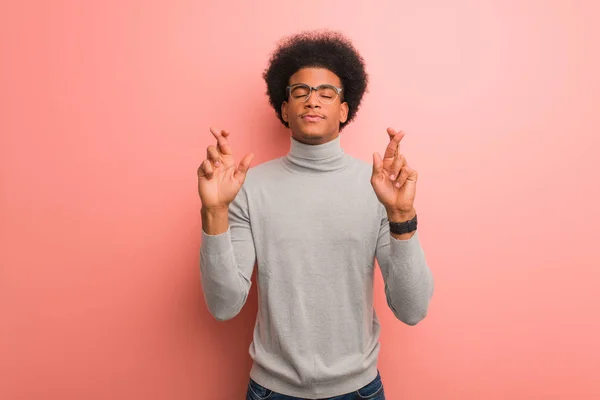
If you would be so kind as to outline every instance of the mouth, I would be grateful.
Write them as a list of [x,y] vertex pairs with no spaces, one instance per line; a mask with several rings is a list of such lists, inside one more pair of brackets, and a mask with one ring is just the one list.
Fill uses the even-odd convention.
[[317,122],[322,120],[325,119],[325,116],[318,114],[304,114],[300,116],[301,119],[308,122]]

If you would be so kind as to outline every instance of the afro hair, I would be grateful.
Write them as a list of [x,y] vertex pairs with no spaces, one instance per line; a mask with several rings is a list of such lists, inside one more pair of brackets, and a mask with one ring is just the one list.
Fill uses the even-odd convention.
[[339,33],[325,30],[321,31],[304,32],[283,38],[271,56],[268,67],[263,73],[263,77],[267,85],[267,94],[269,98],[269,102],[275,110],[280,120],[286,127],[290,127],[282,118],[282,104],[287,98],[286,86],[288,86],[290,77],[299,70],[306,67],[323,68],[330,70],[340,78],[343,87],[342,98],[349,106],[348,118],[345,122],[340,124],[340,131],[355,118],[368,84],[368,76],[365,69],[365,62],[348,38]]

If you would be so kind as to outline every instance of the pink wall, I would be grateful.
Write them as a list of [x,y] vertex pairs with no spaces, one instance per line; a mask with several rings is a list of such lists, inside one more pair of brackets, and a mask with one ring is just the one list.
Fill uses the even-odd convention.
[[598,157],[600,122],[599,5],[591,1],[396,1],[369,5],[365,2],[268,2],[114,1],[4,2],[0,6],[0,328],[0,399],[240,399],[244,395],[250,363],[248,352],[256,309],[256,292],[238,318],[221,324],[211,318],[204,303],[199,282],[198,252],[201,227],[195,173],[211,140],[209,125],[231,130],[236,153],[256,152],[255,164],[286,153],[289,139],[266,102],[261,73],[277,38],[301,29],[329,27],[348,33],[367,60],[372,85],[356,121],[344,131],[342,143],[347,152],[370,162],[372,152],[385,149],[387,125],[406,130],[404,152],[421,177],[417,201],[424,245],[437,285],[429,316],[417,327],[403,326],[386,307],[380,274],[376,283],[376,306],[383,323],[381,369],[389,399],[588,399],[600,397],[599,251],[597,241],[600,222]]

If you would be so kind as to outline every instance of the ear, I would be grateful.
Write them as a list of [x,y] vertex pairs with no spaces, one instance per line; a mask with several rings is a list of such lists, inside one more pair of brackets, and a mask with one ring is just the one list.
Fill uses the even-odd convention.
[[344,123],[347,121],[348,117],[349,107],[347,103],[345,102],[341,104],[340,117],[340,123]]
[[288,112],[288,105],[287,101],[283,101],[281,109],[282,119],[287,123],[289,123]]

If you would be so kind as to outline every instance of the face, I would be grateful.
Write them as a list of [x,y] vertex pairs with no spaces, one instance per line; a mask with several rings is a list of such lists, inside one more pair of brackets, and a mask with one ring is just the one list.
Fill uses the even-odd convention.
[[[348,112],[348,103],[342,102],[343,96],[343,90],[331,104],[326,104],[328,97],[321,97],[325,102],[321,101],[317,92],[313,90],[305,102],[305,98],[289,95],[282,105],[282,117],[288,124],[292,132],[293,138],[302,143],[315,145],[327,143],[339,136],[339,125],[347,120]],[[322,68],[303,68],[290,77],[289,85],[304,84],[314,87],[322,85],[330,85],[341,88],[341,81],[338,76],[329,70]]]

